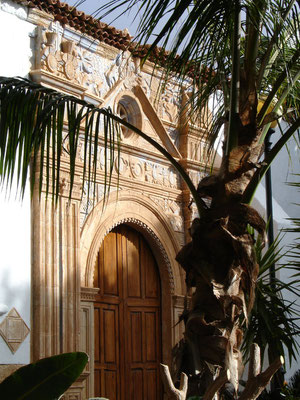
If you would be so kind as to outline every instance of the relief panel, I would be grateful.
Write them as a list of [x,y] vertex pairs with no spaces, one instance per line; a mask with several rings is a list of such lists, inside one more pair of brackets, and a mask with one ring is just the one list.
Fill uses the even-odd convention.
[[13,354],[17,351],[21,344],[23,343],[30,331],[28,327],[20,315],[15,308],[12,308],[4,319],[0,325],[0,334]]

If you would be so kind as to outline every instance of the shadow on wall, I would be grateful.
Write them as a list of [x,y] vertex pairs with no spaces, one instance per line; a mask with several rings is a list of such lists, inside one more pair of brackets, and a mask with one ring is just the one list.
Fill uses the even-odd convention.
[[0,315],[0,322],[4,319],[9,311],[14,307],[18,312],[24,320],[29,327],[30,321],[30,280],[22,278],[21,280],[18,271],[13,272],[12,268],[0,266],[0,303],[1,307],[0,310],[6,306],[6,313]]

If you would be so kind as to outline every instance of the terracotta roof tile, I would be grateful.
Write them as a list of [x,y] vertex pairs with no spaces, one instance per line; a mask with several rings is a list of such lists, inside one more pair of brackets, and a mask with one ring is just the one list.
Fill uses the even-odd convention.
[[[132,52],[133,56],[142,58],[146,55],[150,45],[139,45],[133,41],[127,29],[119,30],[91,16],[86,14],[67,4],[58,0],[13,0],[17,3],[25,5],[32,8],[37,8],[54,16],[54,20],[58,21],[63,25],[68,25],[80,32],[87,34],[98,40],[123,51],[128,50]],[[164,49],[157,47],[152,53],[148,59],[163,66],[168,53]]]
[[54,20],[58,21],[63,25],[68,25],[83,33],[89,34],[96,39],[122,50],[126,49],[131,43],[132,38],[128,32],[119,30],[112,26],[110,26],[103,22],[91,16],[86,14],[67,4],[58,0],[15,0],[15,2],[26,5],[32,8],[37,8],[48,13],[53,15]]

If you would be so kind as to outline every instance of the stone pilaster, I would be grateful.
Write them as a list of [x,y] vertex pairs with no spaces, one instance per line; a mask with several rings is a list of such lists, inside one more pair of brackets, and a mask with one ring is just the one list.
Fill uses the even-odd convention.
[[46,198],[45,192],[40,195],[35,191],[32,203],[32,342],[31,356],[33,361],[45,357],[64,352],[77,351],[79,347],[80,324],[79,320],[80,298],[80,276],[78,258],[80,236],[79,231],[79,198],[74,193],[72,200],[67,197],[67,188],[60,193],[57,203],[52,198],[51,194]]
[[60,307],[59,301],[60,297],[59,284],[59,215],[52,202],[51,199],[46,200],[45,194],[41,194],[40,198],[37,192],[34,195],[32,203],[32,299],[31,348],[31,357],[33,361],[56,354],[60,352],[59,335],[59,331],[60,325],[59,321]]

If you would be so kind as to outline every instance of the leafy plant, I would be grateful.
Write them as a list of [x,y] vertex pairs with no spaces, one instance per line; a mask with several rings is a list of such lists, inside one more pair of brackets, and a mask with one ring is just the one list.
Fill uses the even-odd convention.
[[297,396],[293,398],[300,398],[300,370],[298,370],[293,376],[290,380],[289,384],[286,387],[287,391],[290,396]]
[[69,387],[80,375],[88,361],[87,353],[77,352],[72,353],[66,353],[42,359],[34,363],[22,367],[6,378],[0,385],[0,398],[14,400],[55,400],[66,391]]
[[257,261],[259,266],[259,273],[255,293],[255,300],[253,308],[249,317],[249,323],[245,330],[245,334],[242,349],[244,357],[247,361],[252,343],[257,343],[261,349],[262,363],[264,358],[266,347],[273,354],[279,354],[284,355],[284,348],[287,348],[289,361],[291,363],[293,358],[296,362],[299,351],[299,345],[297,341],[297,336],[300,332],[299,326],[300,316],[300,312],[299,307],[292,302],[283,298],[282,291],[284,289],[293,294],[297,294],[297,290],[300,280],[293,275],[290,281],[284,282],[277,276],[271,286],[269,272],[272,265],[277,265],[276,270],[278,276],[282,268],[286,268],[286,264],[278,265],[287,254],[283,252],[280,246],[281,239],[279,235],[264,254],[262,251],[262,245],[259,237],[255,245]]

